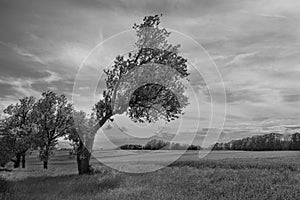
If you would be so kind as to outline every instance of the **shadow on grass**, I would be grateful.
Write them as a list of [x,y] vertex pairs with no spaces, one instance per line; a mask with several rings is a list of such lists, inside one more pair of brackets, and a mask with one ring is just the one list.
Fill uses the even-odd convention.
[[51,196],[57,197],[57,199],[63,199],[71,195],[74,196],[82,196],[86,195],[88,196],[114,189],[119,187],[123,181],[123,178],[121,174],[110,174],[106,174],[82,175],[62,175],[54,177],[50,176],[29,177],[21,180],[9,181],[4,179],[0,179],[0,199],[23,199],[29,196],[27,194],[33,194],[30,199],[42,199]]

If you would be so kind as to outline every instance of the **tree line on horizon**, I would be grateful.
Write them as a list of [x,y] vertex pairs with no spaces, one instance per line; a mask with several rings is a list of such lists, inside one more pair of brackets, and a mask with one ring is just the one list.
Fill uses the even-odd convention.
[[126,150],[202,150],[202,148],[201,146],[190,144],[192,145],[178,143],[170,142],[163,141],[163,140],[154,139],[149,141],[144,145],[136,144],[125,144],[120,146],[119,149]]
[[237,140],[233,140],[229,142],[225,143],[216,143],[212,148],[212,150],[233,150],[254,151],[266,151],[287,150],[300,150],[300,133],[289,134],[287,135],[276,133],[269,133],[271,134],[259,135],[245,138]]

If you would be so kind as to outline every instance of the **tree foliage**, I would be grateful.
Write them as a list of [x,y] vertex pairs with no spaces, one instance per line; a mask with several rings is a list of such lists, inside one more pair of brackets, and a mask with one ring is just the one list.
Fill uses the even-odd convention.
[[83,111],[78,111],[74,110],[73,115],[72,127],[69,130],[68,134],[65,139],[71,140],[76,150],[81,144],[79,143],[81,143],[85,146],[91,151],[92,149],[93,142],[95,135],[92,130],[93,130],[95,124],[97,123],[94,114],[88,115]]
[[18,103],[10,105],[2,111],[6,114],[5,124],[6,128],[5,129],[6,137],[10,137],[14,144],[13,149],[15,157],[16,155],[15,163],[14,167],[19,167],[22,156],[22,167],[25,167],[25,155],[29,148],[30,148],[34,145],[35,133],[35,129],[33,113],[33,108],[35,104],[35,98],[31,96],[29,97],[25,97],[20,99]]
[[0,166],[3,167],[11,160],[14,155],[14,141],[13,137],[10,136],[8,128],[8,124],[7,118],[1,118],[0,123]]
[[66,138],[72,141],[73,146],[75,151],[77,155],[77,160],[78,170],[79,174],[90,173],[92,172],[92,169],[89,163],[89,161],[91,154],[90,152],[92,151],[94,140],[96,132],[94,131],[93,130],[96,123],[96,119],[94,113],[90,114],[92,115],[88,115],[83,111],[75,111],[74,109],[73,116],[73,123],[71,128]]
[[168,142],[161,140],[157,139],[153,139],[149,141],[144,145],[145,146],[134,144],[125,144],[120,146],[119,148],[123,150],[200,150],[203,149],[199,146],[195,145],[182,144],[180,143]]
[[[183,114],[183,109],[188,103],[188,99],[184,94],[185,89],[181,81],[189,75],[187,71],[186,59],[179,55],[179,45],[175,45],[169,44],[167,40],[171,33],[164,28],[159,27],[161,16],[155,15],[153,16],[146,16],[141,24],[134,24],[133,29],[136,31],[137,41],[135,45],[137,52],[117,56],[112,66],[104,71],[106,75],[106,89],[102,92],[102,97],[94,107],[93,110],[94,114],[88,117],[84,112],[73,112],[73,108],[64,95],[58,95],[51,91],[43,92],[41,98],[36,102],[33,97],[27,97],[20,99],[20,103],[8,106],[4,111],[8,116],[6,123],[7,131],[14,147],[14,152],[23,154],[32,146],[39,148],[41,161],[44,161],[44,168],[47,168],[48,161],[51,153],[57,143],[59,138],[68,135],[67,138],[73,141],[78,151],[78,155],[77,160],[79,164],[86,167],[89,160],[96,132],[104,125],[107,120],[113,120],[113,115],[126,113],[134,122],[152,122],[160,119],[164,119],[168,121],[176,119],[181,114]],[[149,77],[149,73],[155,71],[157,75]],[[170,68],[177,73],[170,73]],[[81,172],[85,173],[86,169]],[[164,84],[160,84],[163,80]]]
[[[160,119],[164,119],[168,121],[176,119],[181,114],[183,114],[183,109],[188,103],[188,99],[184,94],[185,89],[183,85],[180,81],[188,76],[186,59],[179,55],[179,45],[173,45],[168,43],[167,38],[172,34],[164,28],[159,27],[161,16],[156,15],[152,16],[146,16],[141,24],[134,24],[133,29],[136,31],[137,39],[135,46],[137,50],[135,53],[131,52],[126,55],[118,55],[114,61],[113,65],[104,71],[106,78],[105,80],[106,86],[99,101],[94,106],[93,111],[97,120],[89,135],[94,136],[99,129],[105,124],[107,120],[113,120],[113,116],[117,114],[127,114],[134,122],[152,122]],[[78,157],[78,165],[79,173],[89,173],[89,162],[90,154],[83,145],[79,145],[78,152],[84,155]],[[149,72],[157,70],[154,76],[150,76],[150,83],[149,80]],[[157,83],[153,77],[159,82],[164,82],[164,84]],[[176,73],[170,73],[173,69]],[[84,138],[79,139],[84,141]]]
[[12,137],[6,136],[0,136],[0,165],[1,167],[5,167],[6,164],[11,160],[14,155],[14,141]]
[[[183,87],[178,80],[189,75],[187,71],[186,59],[179,55],[179,45],[173,45],[168,43],[167,38],[172,34],[164,28],[159,28],[160,20],[160,15],[154,16],[147,16],[143,19],[143,23],[138,25],[134,24],[133,28],[136,32],[137,38],[135,45],[137,52],[126,55],[121,55],[117,56],[112,67],[104,71],[106,75],[106,90],[103,91],[103,97],[95,106],[96,115],[99,120],[107,118],[108,120],[115,114],[123,114],[125,111],[130,118],[137,122],[151,122],[163,118],[169,121],[178,117],[178,114],[182,114],[182,108],[187,105],[187,98],[183,98],[181,105],[176,99],[174,95],[169,88],[158,84],[147,83],[146,77],[137,72],[137,68],[142,67],[150,63],[152,68],[148,69],[153,71],[156,68],[164,68],[160,66],[167,66],[177,72],[172,74],[175,77],[165,77],[164,81],[167,80],[174,85],[182,88],[176,95],[184,93]],[[119,99],[130,98],[126,103],[121,103]],[[134,93],[132,90],[135,86],[139,86]],[[162,71],[158,70],[158,76]],[[123,84],[129,80],[129,84]],[[162,80],[162,76],[158,78]],[[135,74],[137,76],[132,78]],[[144,81],[146,84],[142,84]]]
[[290,135],[286,135],[275,133],[272,133],[268,134],[249,137],[238,140],[234,140],[227,143],[217,143],[213,146],[212,150],[235,150],[256,151],[262,151],[283,150],[300,150],[300,133],[295,133]]
[[73,109],[72,104],[68,102],[67,98],[63,95],[59,95],[51,91],[46,92],[42,93],[42,97],[36,102],[34,110],[35,114],[35,122],[38,128],[37,141],[37,146],[39,147],[41,160],[44,161],[44,168],[47,168],[47,163],[52,151],[57,143],[59,138],[64,136],[69,133],[69,132],[72,127],[73,121]]

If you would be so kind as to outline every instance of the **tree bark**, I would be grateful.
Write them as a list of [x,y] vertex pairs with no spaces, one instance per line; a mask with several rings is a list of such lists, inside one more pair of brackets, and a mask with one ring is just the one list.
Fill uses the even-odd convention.
[[48,160],[44,160],[46,161],[43,161],[43,167],[44,169],[48,169]]
[[26,154],[23,154],[22,157],[22,168],[25,168],[25,161],[26,163],[25,158]]
[[90,174],[91,172],[89,164],[90,158],[91,153],[88,150],[84,145],[82,141],[82,139],[78,148],[77,157],[78,172],[81,176],[81,174]]
[[16,160],[13,160],[14,164],[14,168],[19,168],[20,167],[21,159],[21,155],[22,154],[18,153],[16,155]]
[[86,136],[86,139],[85,144],[83,140],[85,138],[80,138],[79,147],[78,145],[77,154],[77,160],[78,172],[80,175],[83,174],[90,174],[92,173],[90,163],[91,154],[95,135],[97,132],[105,123],[112,115],[113,114],[109,114],[104,117],[94,126],[92,130],[89,134],[89,136]]
[[49,140],[45,150],[45,154],[43,160],[43,167],[44,169],[48,169],[48,163],[50,151],[50,142]]

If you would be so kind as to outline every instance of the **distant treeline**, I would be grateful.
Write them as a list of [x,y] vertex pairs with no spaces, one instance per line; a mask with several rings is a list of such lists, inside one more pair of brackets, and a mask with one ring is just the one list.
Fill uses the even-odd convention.
[[212,150],[235,150],[256,151],[262,151],[283,150],[300,150],[300,133],[297,133],[286,135],[275,133],[269,133],[271,134],[260,135],[231,141],[227,143],[217,143],[213,146]]
[[166,142],[162,140],[153,139],[148,142],[143,146],[138,144],[126,144],[119,147],[120,149],[125,150],[202,150],[201,146],[193,145],[182,144],[178,143]]

